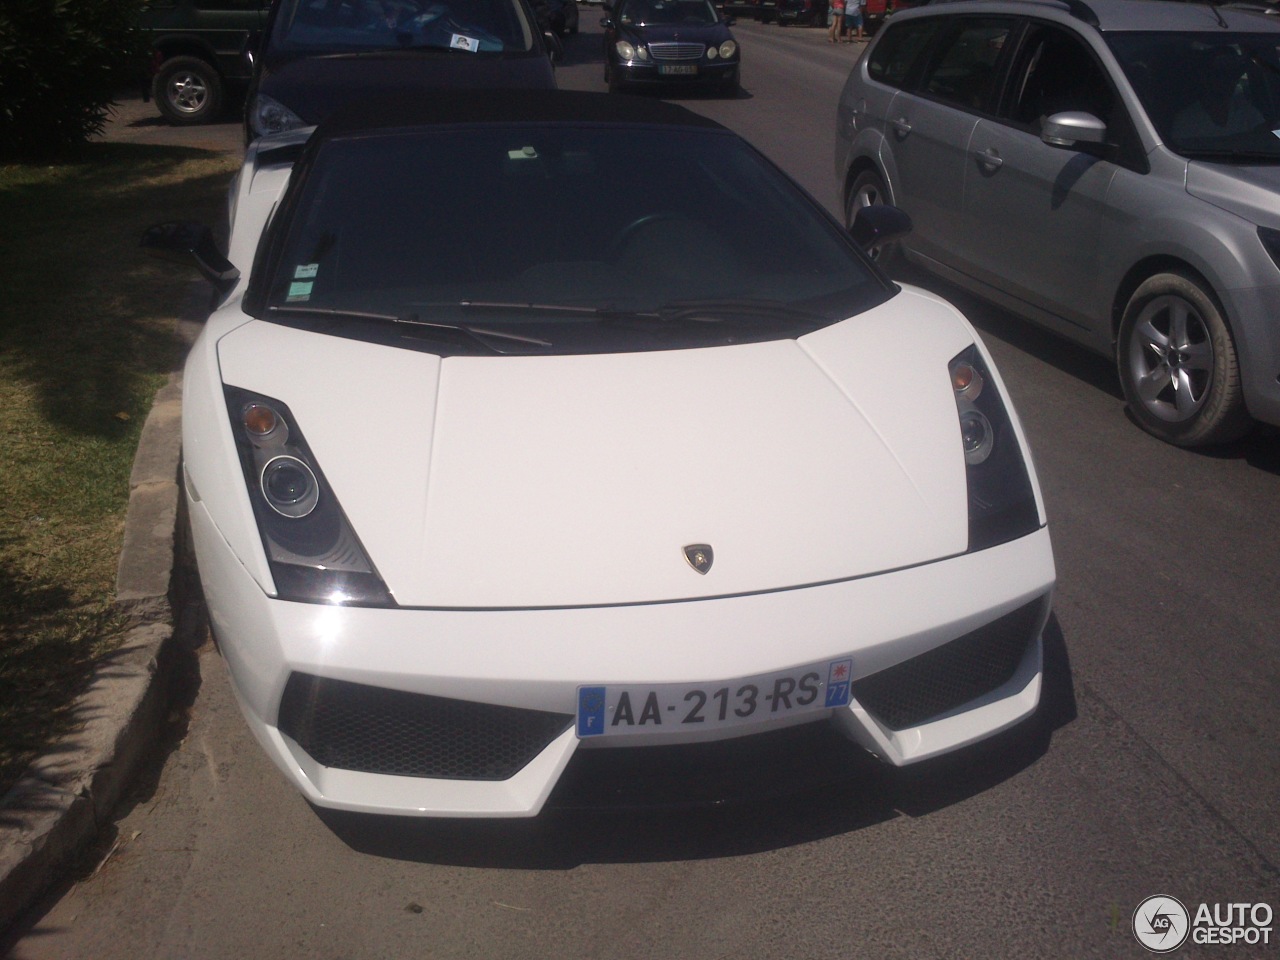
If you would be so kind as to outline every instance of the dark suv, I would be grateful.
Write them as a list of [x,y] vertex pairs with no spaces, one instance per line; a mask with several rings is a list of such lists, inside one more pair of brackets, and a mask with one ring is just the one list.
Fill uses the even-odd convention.
[[211,121],[219,114],[229,93],[244,90],[252,76],[252,67],[245,53],[249,37],[263,29],[269,0],[152,0],[141,13],[139,25],[151,37],[152,59],[151,93],[161,113],[175,124],[197,124]]

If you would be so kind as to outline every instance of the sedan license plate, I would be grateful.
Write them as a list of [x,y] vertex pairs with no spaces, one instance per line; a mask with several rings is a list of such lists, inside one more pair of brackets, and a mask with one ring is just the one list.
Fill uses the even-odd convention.
[[692,64],[688,65],[659,65],[659,74],[668,76],[677,75],[696,75],[698,71],[697,65]]
[[783,672],[717,683],[595,686],[578,687],[577,732],[578,738],[649,733],[678,733],[738,726],[773,718],[783,718],[847,705],[850,700],[851,658],[808,665]]

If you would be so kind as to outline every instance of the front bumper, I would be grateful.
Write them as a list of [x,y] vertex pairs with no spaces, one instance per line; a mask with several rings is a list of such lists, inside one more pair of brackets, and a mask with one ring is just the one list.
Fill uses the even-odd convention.
[[[190,503],[194,543],[212,623],[248,725],[277,766],[315,805],[361,812],[449,817],[512,817],[537,815],[577,750],[606,749],[752,736],[795,722],[828,721],[867,750],[893,765],[911,764],[973,743],[1026,719],[1038,704],[1041,676],[1040,634],[1048,615],[1055,570],[1047,530],[980,553],[868,578],[764,594],[687,602],[573,609],[471,610],[360,609],[284,602],[265,596],[227,546],[200,501]],[[853,659],[853,700],[848,706],[783,722],[769,721],[707,734],[652,734],[578,741],[572,722],[580,684],[656,684],[730,680],[839,657]],[[433,723],[444,749],[465,751],[459,731],[491,759],[490,741],[506,726],[524,737],[508,749],[529,754],[479,771],[463,767],[421,765],[422,717]],[[363,702],[393,726],[407,722],[417,758],[403,768],[419,775],[369,771],[395,769],[394,751],[381,751],[379,762],[325,766],[357,753]],[[1002,650],[1008,668],[992,682],[955,686],[954,652],[972,667],[991,650],[964,651],[960,640],[989,649],[996,622],[1005,624]],[[328,727],[312,723],[318,704],[340,701],[349,712],[327,713]],[[363,742],[382,743],[387,727],[378,727]],[[525,737],[525,719],[538,722],[540,733]],[[346,754],[332,745],[335,737],[349,738]]]
[[[734,59],[713,61],[703,60],[692,63],[680,62],[668,64],[652,61],[615,61],[613,68],[621,79],[628,84],[666,85],[671,84],[723,84],[732,80],[738,73],[739,61],[735,55]],[[694,66],[698,72],[692,74],[674,74],[661,72],[663,66]]]

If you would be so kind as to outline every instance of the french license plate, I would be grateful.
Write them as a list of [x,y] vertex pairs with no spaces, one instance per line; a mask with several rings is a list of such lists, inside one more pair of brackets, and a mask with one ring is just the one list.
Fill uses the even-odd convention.
[[841,659],[799,667],[783,672],[715,683],[594,686],[578,687],[577,732],[578,738],[653,733],[677,733],[731,727],[845,706],[850,700],[851,659]]
[[698,71],[697,65],[659,65],[659,74],[668,76],[677,75],[696,75]]

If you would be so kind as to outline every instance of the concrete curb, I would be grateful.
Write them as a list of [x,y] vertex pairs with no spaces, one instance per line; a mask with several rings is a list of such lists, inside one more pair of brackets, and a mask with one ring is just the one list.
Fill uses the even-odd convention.
[[[157,393],[143,427],[130,478],[130,494],[117,577],[117,607],[129,620],[122,646],[96,666],[88,688],[75,703],[74,715],[82,725],[30,765],[24,777],[0,801],[0,933],[42,897],[95,838],[140,770],[162,731],[174,666],[175,609],[178,601],[172,594],[180,512],[179,477],[181,446],[181,373],[174,373]],[[177,327],[179,339],[189,344],[204,304],[194,289]]]

